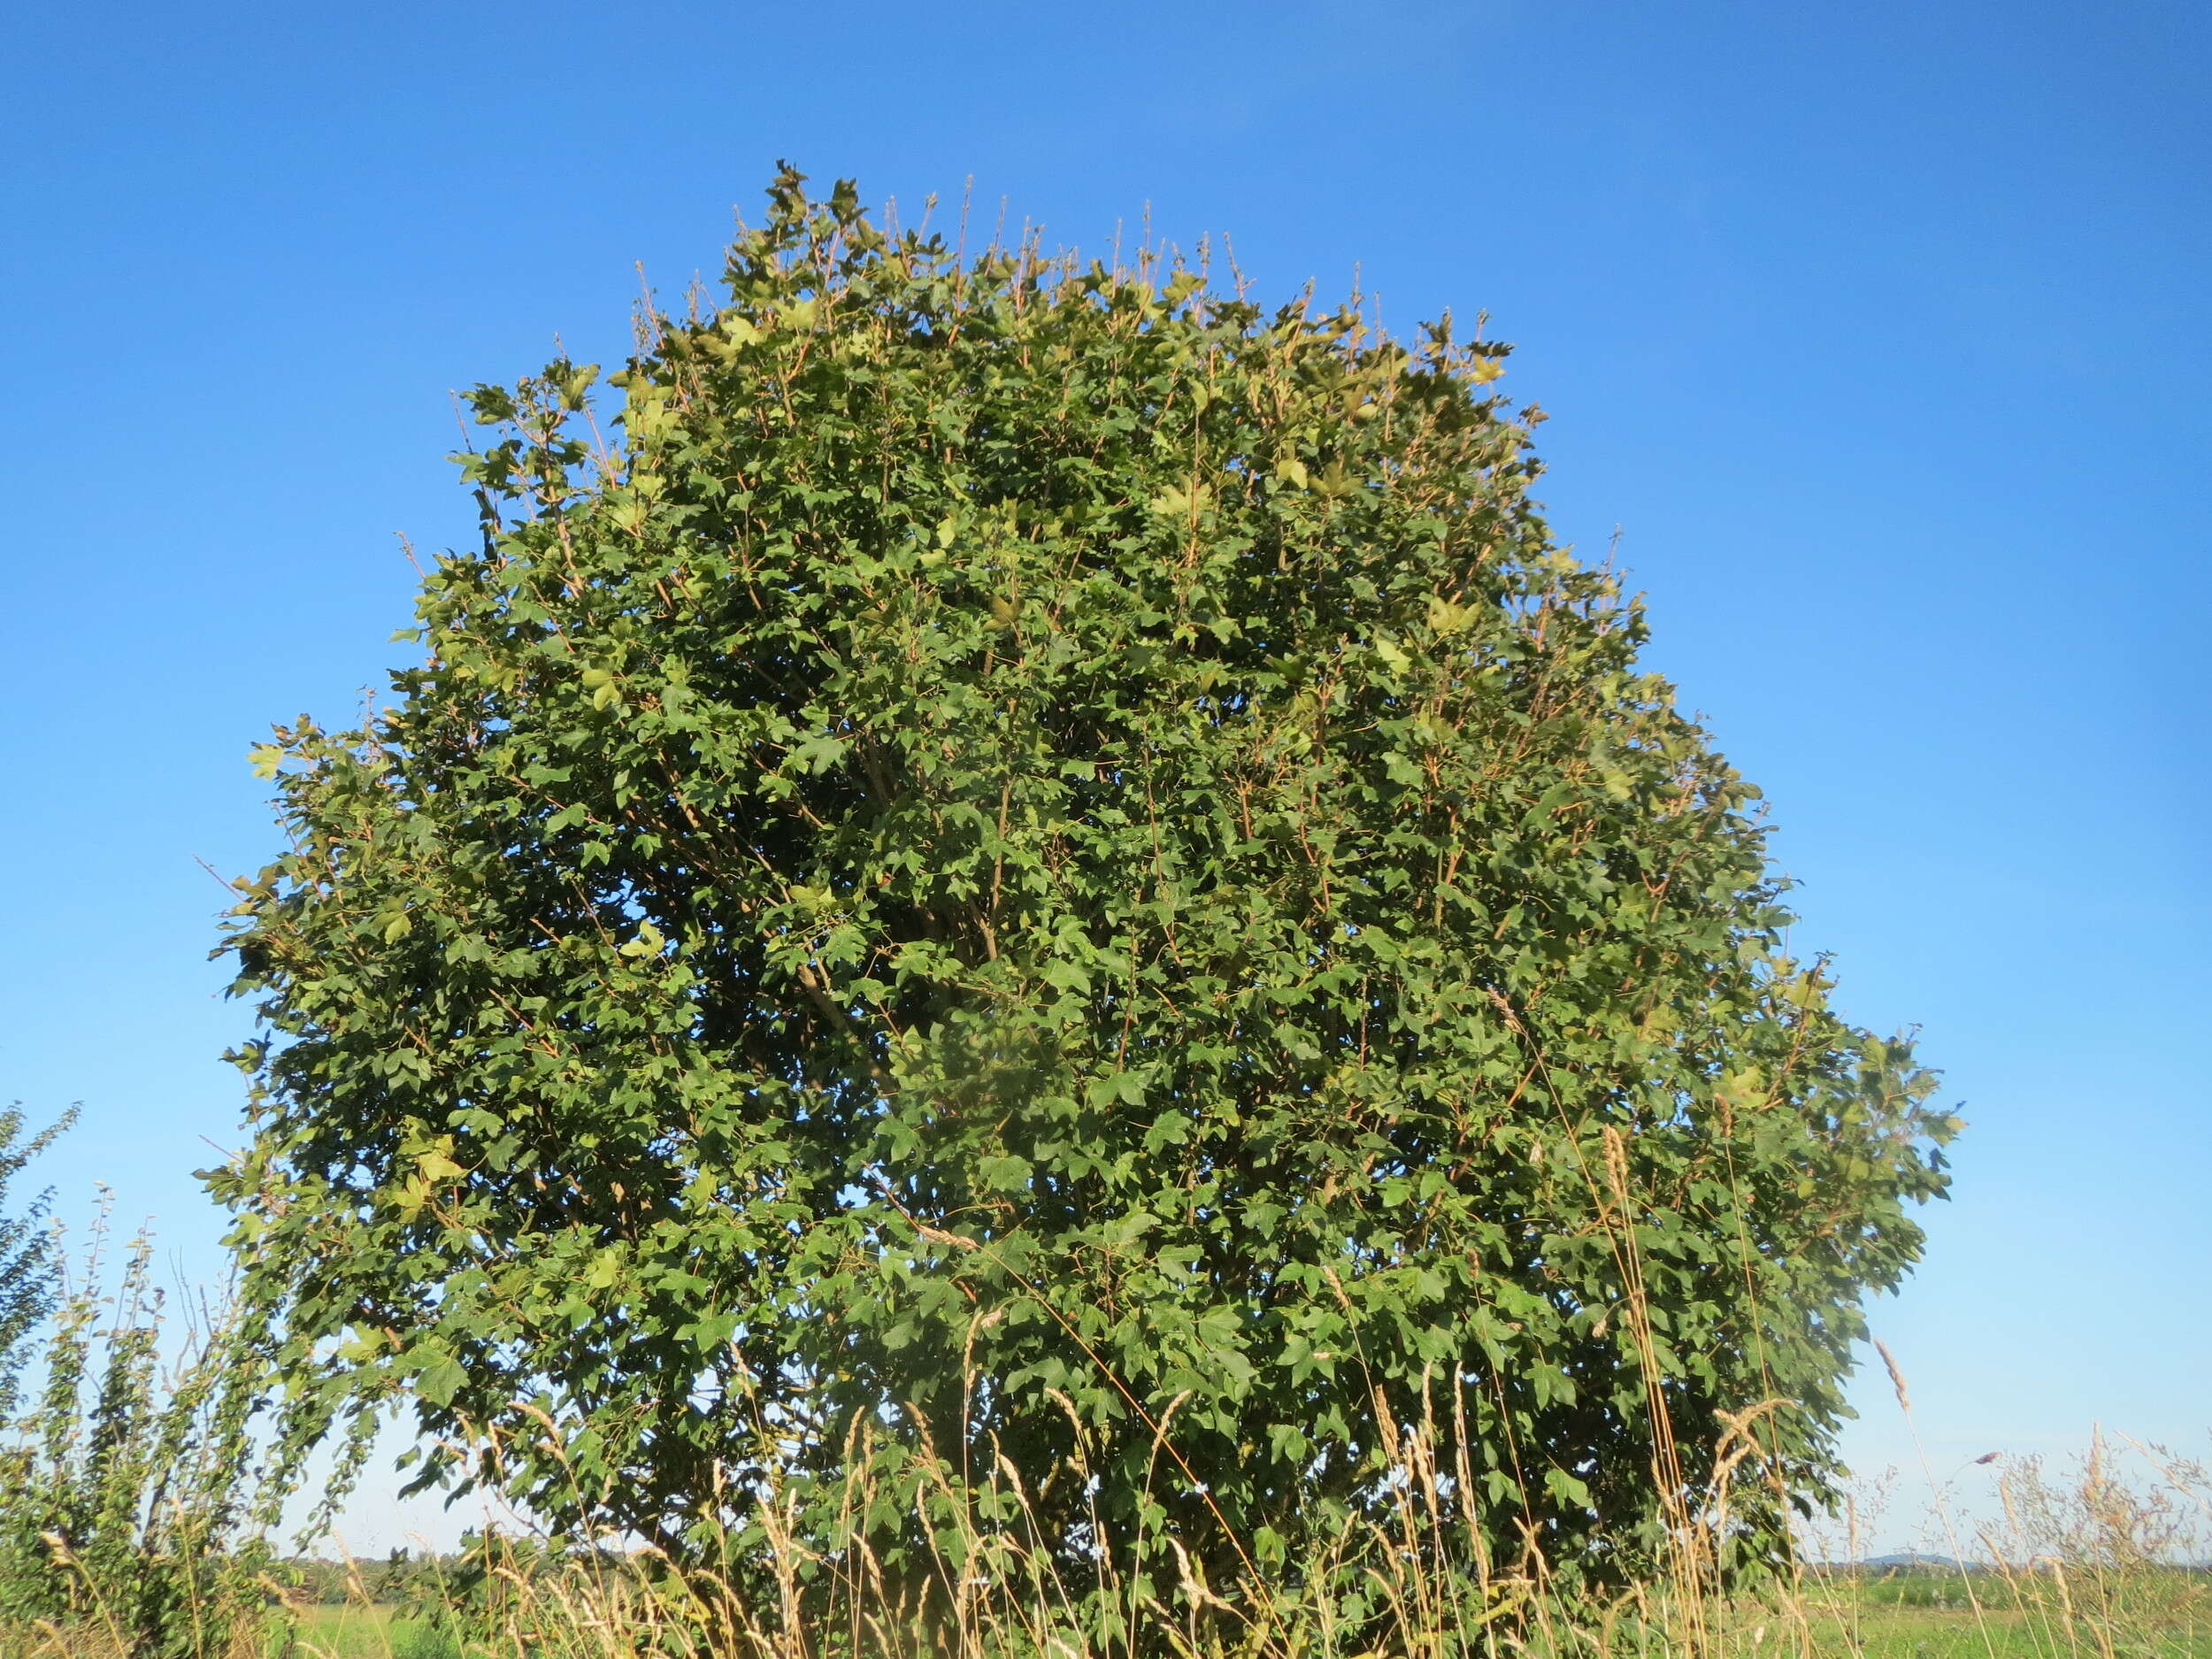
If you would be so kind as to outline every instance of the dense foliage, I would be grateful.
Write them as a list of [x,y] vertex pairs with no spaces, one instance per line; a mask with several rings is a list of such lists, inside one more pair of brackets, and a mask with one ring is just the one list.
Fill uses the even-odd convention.
[[[51,1194],[38,1196],[20,1216],[0,1213],[0,1420],[13,1411],[21,1370],[30,1354],[35,1333],[55,1306],[59,1265],[51,1234],[44,1225]],[[76,1119],[74,1109],[45,1130],[25,1136],[25,1118],[19,1105],[0,1110],[0,1204],[6,1203],[10,1182]]]
[[1898,1280],[1922,1242],[1904,1207],[1941,1191],[1941,1118],[1908,1050],[1839,1021],[1818,965],[1791,958],[1749,788],[1635,660],[1644,622],[1610,576],[1555,547],[1530,502],[1530,426],[1496,394],[1505,351],[1437,326],[1401,344],[1348,308],[1263,310],[1171,259],[1119,270],[874,226],[846,184],[820,203],[787,171],[731,254],[721,309],[643,316],[618,425],[595,422],[587,365],[473,395],[495,442],[462,459],[483,509],[482,546],[439,559],[419,603],[424,659],[359,731],[296,725],[264,751],[292,845],[242,891],[231,949],[267,1030],[240,1056],[256,1084],[251,1148],[211,1181],[232,1208],[255,1326],[287,1379],[296,1442],[403,1396],[426,1432],[425,1479],[491,1482],[559,1522],[611,1522],[674,1546],[716,1525],[789,1530],[831,1550],[855,1522],[885,1540],[988,1486],[1079,1566],[1103,1539],[1171,1540],[1196,1564],[1270,1561],[1393,1500],[1410,1456],[1434,1459],[1422,1489],[1486,1549],[1618,1571],[1694,1516],[1734,1443],[1739,1523],[1775,1548],[1779,1492],[1822,1480],[1863,1295]]

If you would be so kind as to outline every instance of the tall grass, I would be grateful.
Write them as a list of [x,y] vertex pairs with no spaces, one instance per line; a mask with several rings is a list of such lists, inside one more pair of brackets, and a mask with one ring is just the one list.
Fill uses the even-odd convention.
[[2035,1630],[2041,1652],[2124,1659],[2131,1655],[2202,1651],[2212,1646],[2212,1482],[2204,1465],[2137,1442],[2113,1443],[2100,1432],[2069,1479],[2052,1479],[2038,1459],[2008,1464],[1999,1484],[2002,1517],[1981,1532],[1982,1551],[2004,1585],[2004,1599]]
[[[734,1659],[2212,1659],[2212,1576],[2188,1565],[2204,1540],[2206,1485],[2195,1466],[2146,1454],[2124,1469],[2102,1448],[2064,1480],[2028,1459],[2001,1470],[2005,1509],[1970,1571],[1884,1575],[1813,1565],[1751,1583],[1725,1572],[1725,1511],[1705,1509],[1674,1555],[1686,1571],[1607,1593],[1554,1577],[1534,1548],[1502,1568],[1462,1539],[1440,1538],[1453,1471],[1439,1467],[1418,1436],[1405,1444],[1392,1508],[1305,1559],[1210,1582],[1173,1537],[1154,1549],[1100,1550],[1104,1582],[1071,1581],[1064,1555],[1036,1533],[1021,1482],[1002,1468],[964,1486],[949,1462],[930,1470],[932,1552],[919,1573],[885,1561],[857,1526],[842,1549],[823,1555],[800,1547],[774,1491],[763,1491],[760,1525],[685,1563],[605,1541],[485,1535],[390,1630],[389,1659],[640,1659],[646,1655],[710,1653]],[[1115,1559],[1161,1564],[1111,1577]]]
[[[1003,1528],[977,1532],[967,1556],[946,1552],[938,1601],[876,1575],[864,1550],[833,1563],[783,1562],[800,1593],[790,1601],[707,1563],[681,1568],[656,1555],[509,1537],[477,1539],[435,1592],[383,1623],[355,1624],[352,1644],[302,1640],[333,1659],[611,1659],[708,1651],[749,1659],[876,1659],[936,1654],[953,1659],[1083,1659],[1125,1652],[1192,1659],[1377,1659],[1394,1655],[1543,1659],[2202,1659],[2212,1654],[2204,1575],[2155,1554],[2114,1555],[2146,1541],[2145,1522],[2174,1495],[2131,1484],[2056,1479],[2025,1462],[2005,1471],[2016,1498],[2071,1517],[2058,1555],[1983,1565],[1965,1576],[1924,1571],[1892,1575],[1809,1567],[1797,1578],[1699,1593],[1657,1582],[1605,1596],[1533,1578],[1494,1578],[1487,1589],[1431,1571],[1395,1524],[1257,1584],[1207,1585],[1195,1578],[1123,1588],[1118,1629],[1094,1631],[1049,1560]],[[805,1586],[826,1582],[830,1593],[810,1602]],[[2098,1560],[2111,1575],[2090,1590]],[[1970,1582],[1979,1611],[1961,1593]]]
[[2062,1471],[2034,1456],[1980,1459],[1997,1463],[1993,1513],[1976,1522],[1955,1514],[1947,1490],[1933,1487],[1927,1525],[1937,1540],[1964,1554],[1952,1567],[1920,1566],[1904,1571],[1836,1568],[1810,1570],[1797,1583],[1793,1615],[1805,1620],[1816,1649],[1924,1659],[2017,1655],[2023,1659],[2200,1659],[2212,1654],[2212,1482],[2202,1464],[2131,1440],[2114,1441],[2099,1432],[2086,1454]]

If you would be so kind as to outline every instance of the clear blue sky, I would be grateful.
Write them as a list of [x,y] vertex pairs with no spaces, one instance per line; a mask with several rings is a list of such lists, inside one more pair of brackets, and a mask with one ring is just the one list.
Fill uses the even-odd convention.
[[[1916,1022],[1971,1125],[1918,1279],[1873,1318],[1906,1367],[1938,1472],[1988,1449],[2063,1451],[2093,1422],[2201,1447],[2212,1419],[2212,1131],[2207,1117],[2207,540],[2212,537],[2212,9],[2182,0],[1595,3],[828,5],[103,6],[18,8],[0,56],[0,313],[15,390],[0,406],[8,601],[0,611],[0,753],[18,804],[0,823],[15,893],[1,965],[0,1093],[45,1114],[82,1099],[87,1121],[48,1168],[78,1215],[96,1177],[204,1274],[216,1228],[187,1171],[233,1139],[241,1088],[214,1056],[246,1027],[205,956],[223,895],[199,866],[257,867],[276,843],[243,751],[275,718],[347,715],[396,659],[413,580],[394,533],[434,548],[469,541],[448,389],[534,368],[558,332],[579,357],[620,357],[638,260],[665,293],[716,267],[733,204],[753,211],[775,157],[908,204],[962,190],[1089,246],[1143,215],[1178,242],[1225,230],[1263,296],[1363,281],[1400,326],[1449,305],[1520,344],[1507,386],[1548,408],[1546,495],[1560,534],[1596,553],[1614,531],[1655,617],[1654,657],[1772,800],[1804,918],[1798,943],[1837,951],[1848,1011],[1878,1028]],[[1913,1461],[1879,1371],[1858,1386],[1860,1464]]]

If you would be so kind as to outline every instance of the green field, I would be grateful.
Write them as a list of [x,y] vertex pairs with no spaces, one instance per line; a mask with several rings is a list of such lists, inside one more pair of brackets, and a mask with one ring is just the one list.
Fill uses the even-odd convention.
[[[1489,1659],[2212,1659],[2212,1572],[2155,1567],[2108,1578],[2079,1566],[2013,1578],[1997,1573],[1811,1577],[1795,1592],[1683,1605],[1645,1593],[1607,1603],[1559,1597],[1522,1607],[1523,1617],[1499,1621],[1485,1631],[1362,1649],[1271,1640],[1253,1647],[1225,1628],[1188,1647],[1171,1643],[1159,1651],[1215,1659],[1279,1653],[1311,1659],[1441,1659],[1451,1653]],[[519,1619],[465,1641],[394,1605],[373,1602],[294,1605],[265,1627],[257,1659],[618,1659],[696,1648],[655,1617],[609,1617],[617,1609],[556,1587],[525,1600]],[[127,1649],[95,1627],[0,1630],[0,1653],[7,1659],[121,1659]],[[1033,1644],[954,1642],[941,1649],[952,1659],[1037,1659]],[[780,1659],[800,1648],[740,1640],[726,1647],[747,1659]],[[801,1645],[809,1655],[839,1651],[835,1632],[826,1631]],[[1050,1643],[1052,1659],[1083,1659],[1074,1648]],[[234,1647],[228,1659],[252,1659]]]
[[2078,1572],[2070,1583],[2042,1574],[2016,1586],[1999,1574],[1928,1575],[1813,1584],[1793,1606],[1768,1612],[1765,1640],[1755,1640],[1760,1621],[1743,1630],[1746,1609],[1733,1609],[1736,1652],[1785,1651],[1793,1644],[1818,1653],[1880,1659],[2073,1659],[2077,1655],[2109,1659],[2212,1659],[2212,1574],[2154,1570],[2134,1571],[2120,1585]]
[[394,1653],[396,1635],[404,1637],[406,1631],[395,1632],[392,1609],[375,1605],[316,1606],[303,1609],[298,1616],[297,1640],[300,1645],[327,1659],[386,1659]]
[[[2121,1586],[2085,1579],[2055,1594],[2052,1579],[2029,1585],[2024,1594],[1995,1574],[1814,1580],[1797,1595],[1742,1599],[1707,1609],[1701,1640],[1686,1640],[1686,1630],[1614,1609],[1561,1604],[1517,1634],[1496,1632],[1497,1655],[1576,1653],[1603,1659],[1702,1650],[1738,1659],[2212,1659],[2212,1574],[2176,1571],[2134,1576]],[[292,1650],[323,1659],[467,1659],[452,1638],[379,1604],[301,1608],[296,1615]],[[580,1637],[571,1650],[626,1655],[642,1645],[603,1629]]]

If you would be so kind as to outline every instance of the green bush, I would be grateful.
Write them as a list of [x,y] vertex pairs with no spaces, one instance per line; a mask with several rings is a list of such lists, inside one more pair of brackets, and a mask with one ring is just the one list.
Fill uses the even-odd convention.
[[420,1479],[498,1486],[560,1526],[622,1526],[679,1555],[715,1537],[928,1563],[963,1517],[1030,1530],[1074,1581],[1123,1570],[1234,1573],[1298,1558],[1421,1486],[1455,1549],[1618,1578],[1706,1531],[1755,1559],[1785,1550],[1784,1499],[1827,1476],[1861,1297],[1898,1281],[1922,1244],[1906,1204],[1942,1192],[1941,1118],[1909,1048],[1842,1023],[1820,964],[1792,958],[1751,789],[1636,660],[1645,622],[1614,580],[1555,545],[1530,498],[1532,426],[1497,394],[1507,353],[1440,323],[1401,343],[1354,306],[1264,311],[1171,258],[1122,270],[873,225],[848,184],[816,202],[787,170],[731,254],[721,309],[645,317],[612,427],[592,416],[596,366],[566,362],[473,402],[494,442],[460,459],[483,511],[482,546],[441,557],[419,603],[424,661],[358,731],[296,725],[263,749],[292,846],[242,891],[231,949],[266,1030],[238,1056],[255,1081],[252,1149],[211,1182],[233,1210],[250,1317],[291,1394],[293,1446],[407,1397],[426,1439]]

